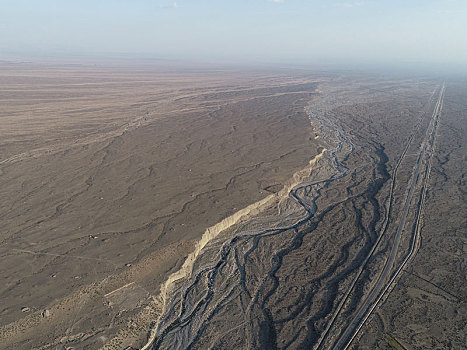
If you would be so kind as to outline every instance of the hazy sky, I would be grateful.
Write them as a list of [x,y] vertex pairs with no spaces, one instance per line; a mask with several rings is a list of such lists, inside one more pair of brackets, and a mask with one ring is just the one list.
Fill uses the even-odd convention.
[[296,63],[336,61],[363,62],[414,62],[460,64],[467,62],[467,0],[376,0],[372,1],[296,0],[180,0],[176,2],[161,0],[0,0],[0,53],[57,55],[78,54],[94,55],[127,54],[148,57],[208,60],[283,62]]

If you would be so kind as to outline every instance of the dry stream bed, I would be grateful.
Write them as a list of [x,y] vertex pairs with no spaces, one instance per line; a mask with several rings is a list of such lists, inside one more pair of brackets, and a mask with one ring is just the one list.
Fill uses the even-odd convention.
[[[317,75],[295,72],[165,71],[159,68],[140,70],[129,67],[116,70],[92,68],[9,66],[1,69],[3,99],[0,116],[6,126],[0,149],[2,230],[0,244],[1,273],[0,347],[10,349],[99,349],[143,348],[148,349],[262,349],[423,348],[430,345],[456,349],[463,345],[462,327],[465,292],[462,282],[465,228],[461,213],[465,205],[464,169],[466,85],[430,79],[400,80],[362,76]],[[434,227],[449,230],[442,245]],[[442,218],[435,208],[451,211]],[[403,311],[411,307],[417,319]]]

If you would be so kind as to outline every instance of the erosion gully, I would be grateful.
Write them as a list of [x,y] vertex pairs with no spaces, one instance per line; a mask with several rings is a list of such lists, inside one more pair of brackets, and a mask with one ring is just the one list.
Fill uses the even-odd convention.
[[[387,169],[388,158],[383,145],[374,140],[366,140],[365,146],[370,154],[370,179],[360,191],[352,192],[349,176],[360,171],[357,165],[349,166],[348,161],[357,148],[362,149],[349,134],[344,132],[333,117],[314,105],[310,105],[307,110],[311,123],[320,136],[320,141],[326,149],[322,157],[317,161],[308,177],[291,189],[284,205],[274,218],[260,225],[261,229],[249,229],[252,225],[241,225],[215,249],[206,250],[209,260],[202,253],[190,277],[177,283],[162,315],[155,326],[153,335],[145,348],[149,349],[190,349],[200,347],[200,342],[207,333],[216,333],[216,340],[207,345],[204,339],[203,348],[217,348],[216,343],[242,329],[243,347],[248,348],[276,349],[299,348],[323,348],[337,317],[341,317],[342,307],[350,300],[354,310],[364,299],[363,293],[356,293],[355,286],[362,277],[362,271],[378,245],[390,219],[397,168],[405,155],[422,118],[417,122],[391,177]],[[308,287],[286,316],[273,316],[267,305],[273,296],[281,292],[282,285],[277,275],[283,266],[285,258],[301,248],[305,238],[315,232],[325,217],[333,210],[344,205],[350,205],[355,213],[354,225],[365,234],[363,238],[357,235],[341,246],[339,254],[327,268],[307,283]],[[244,307],[237,311],[241,316],[241,322],[216,332],[214,318],[228,305],[239,299],[246,300]],[[275,240],[276,246],[264,260],[264,266],[253,269],[251,255],[258,253],[259,245],[267,240]],[[286,341],[279,341],[275,330],[298,317],[302,320],[295,333],[289,336]],[[323,195],[337,183],[348,183],[343,191],[351,195],[327,201],[322,200]],[[357,199],[363,201],[371,210],[371,218],[368,223],[363,223],[362,209],[354,204]],[[335,347],[345,344],[358,329],[347,327]],[[254,288],[249,287],[248,275],[255,271],[256,284]],[[387,191],[385,204],[381,203],[381,192],[384,187]],[[350,253],[357,241],[361,243],[357,253]],[[313,301],[320,306],[318,310],[310,308]],[[343,293],[340,287],[345,281],[346,289]]]

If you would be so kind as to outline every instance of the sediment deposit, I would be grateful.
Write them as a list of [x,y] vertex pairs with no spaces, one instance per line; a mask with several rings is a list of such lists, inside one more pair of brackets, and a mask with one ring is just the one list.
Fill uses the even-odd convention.
[[366,75],[318,74],[306,71],[234,72],[227,70],[164,70],[159,67],[37,67],[30,65],[2,66],[2,105],[0,113],[5,125],[0,146],[2,236],[0,243],[1,278],[0,347],[8,349],[278,349],[419,348],[428,347],[461,348],[464,343],[465,305],[463,236],[465,232],[465,185],[464,176],[466,87],[463,83],[426,78],[408,79]]

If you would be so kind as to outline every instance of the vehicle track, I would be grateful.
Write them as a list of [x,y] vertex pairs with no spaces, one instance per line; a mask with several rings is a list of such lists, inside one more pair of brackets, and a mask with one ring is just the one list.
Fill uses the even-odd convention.
[[[314,119],[319,121],[323,125],[334,132],[337,142],[335,148],[329,151],[329,160],[337,171],[326,179],[302,185],[291,191],[289,195],[294,201],[307,211],[308,215],[292,226],[261,231],[248,235],[254,238],[254,243],[244,256],[243,261],[247,260],[250,254],[257,248],[259,240],[266,235],[275,235],[291,229],[296,230],[296,234],[289,245],[272,256],[273,266],[253,295],[249,295],[251,300],[248,310],[252,310],[255,305],[259,303],[263,308],[268,299],[278,288],[277,278],[273,275],[281,266],[282,257],[301,246],[302,237],[314,230],[325,215],[334,208],[343,203],[334,203],[325,208],[315,222],[307,229],[299,231],[298,229],[310,220],[316,212],[315,202],[320,196],[321,189],[317,189],[310,206],[297,193],[305,188],[308,193],[306,200],[310,200],[309,194],[312,187],[320,184],[325,185],[348,174],[350,170],[342,164],[354,150],[351,142],[342,136],[342,132],[337,128],[318,116],[314,116]],[[164,332],[158,336],[153,348],[158,348],[161,340],[167,334],[177,328],[187,324],[188,318],[176,319]],[[322,278],[329,277],[338,266],[347,260],[349,246],[354,243],[354,240],[342,248],[342,257],[326,273],[314,282],[319,283]],[[340,281],[344,279],[359,263],[362,258],[360,254],[356,260],[352,261],[351,268],[347,269],[331,282],[330,288],[336,289]],[[216,273],[214,270],[208,283],[208,294],[192,311],[197,312],[203,303],[209,303],[212,297],[211,290]],[[259,292],[268,279],[273,279],[274,287],[265,296],[260,303],[258,297]],[[180,316],[186,311],[183,305],[186,297],[195,284],[199,282],[199,276],[207,271],[203,270],[198,273],[192,286],[188,287],[182,298],[180,310]],[[216,266],[216,270],[224,265],[234,240],[227,245],[229,249],[222,254],[222,262]],[[342,151],[343,144],[350,144],[350,151],[339,160],[337,154]],[[384,164],[388,159],[380,148],[380,162],[383,162],[378,167],[385,168]],[[372,185],[367,189],[374,194],[378,192],[385,180],[383,180],[375,190]],[[179,347],[184,348],[190,348],[192,342]],[[347,202],[365,194],[360,194],[352,198],[347,198]],[[379,216],[373,220],[373,231]],[[244,276],[244,267],[239,267],[240,273]],[[250,340],[250,346],[259,346]],[[376,216],[379,210],[376,206],[374,210]],[[243,290],[248,293],[243,281]],[[169,314],[174,311],[173,307],[169,310]],[[207,319],[213,318],[211,314]],[[178,294],[174,299],[179,298]],[[189,318],[193,316],[192,312]],[[202,333],[202,326],[200,332]]]
[[[431,161],[434,149],[434,145],[445,89],[445,84],[443,83],[423,142],[415,165],[412,171],[411,182],[406,198],[400,221],[394,236],[394,241],[391,247],[391,251],[381,274],[362,305],[360,307],[357,313],[337,341],[333,345],[333,349],[347,349],[351,344],[376,307],[390,289],[393,284],[409,261],[415,255],[419,245],[420,235],[420,221],[426,194],[426,187],[431,167]],[[402,233],[404,229],[407,217],[412,200],[419,178],[423,160],[427,155],[426,168],[423,176],[422,185],[420,191],[420,199],[417,205],[417,212],[415,222],[415,229],[412,230],[412,243],[409,252],[403,261],[396,270],[391,274],[396,258]]]
[[[191,277],[176,283],[171,299],[166,301],[166,308],[144,349],[166,349],[219,348],[223,338],[229,339],[235,332],[240,332],[244,346],[248,348],[286,349],[291,347],[306,348],[322,348],[329,333],[370,258],[380,243],[382,234],[386,231],[392,210],[397,170],[405,157],[419,127],[424,119],[421,114],[390,177],[386,167],[388,160],[382,145],[369,139],[357,147],[372,159],[367,164],[366,182],[354,191],[348,190],[362,181],[348,178],[348,174],[360,174],[363,160],[358,154],[359,162],[353,170],[345,164],[355,150],[354,142],[332,120],[318,108],[318,114],[309,109],[309,116],[314,128],[318,130],[327,150],[316,166],[316,174],[290,190],[284,208],[272,222],[263,229],[249,229],[247,224],[239,229],[219,247],[217,255],[195,264]],[[355,229],[362,234],[349,239],[341,246],[331,264],[325,267],[316,277],[306,280],[307,288],[290,308],[287,316],[281,317],[271,314],[270,306],[282,293],[281,288],[288,288],[280,281],[278,273],[283,268],[285,258],[299,252],[306,237],[317,230],[321,223],[335,211],[342,212],[347,208],[353,212]],[[213,335],[212,328],[217,316],[222,318],[228,305],[240,303],[238,323]],[[276,331],[298,317],[306,323],[296,328],[295,335],[279,345]],[[330,185],[338,181],[340,186],[349,183],[346,188],[347,196],[329,197],[328,192],[334,190]],[[385,206],[380,205],[380,192],[387,181],[391,181]],[[268,249],[265,261],[259,264],[254,264],[265,244],[275,244]],[[350,282],[343,297],[340,288]],[[362,220],[364,206],[367,210],[366,219]],[[297,217],[291,224],[283,224],[292,220],[288,217]],[[206,343],[207,333],[210,342]],[[299,334],[307,334],[304,338]],[[295,216],[301,212],[301,217]]]
[[[427,110],[424,110],[420,115],[417,122],[412,131],[398,160],[393,170],[391,178],[391,185],[387,203],[387,211],[386,209],[384,220],[381,226],[380,232],[375,243],[363,262],[351,284],[347,290],[339,305],[319,340],[313,349],[322,349],[336,319],[341,313],[344,306],[348,301],[357,283],[361,278],[370,259],[379,245],[388,228],[389,220],[393,210],[394,192],[396,185],[396,181],[398,170],[406,155],[412,143],[416,133],[419,129]],[[437,89],[435,89],[432,94],[427,105],[429,109],[433,101],[434,95]]]

